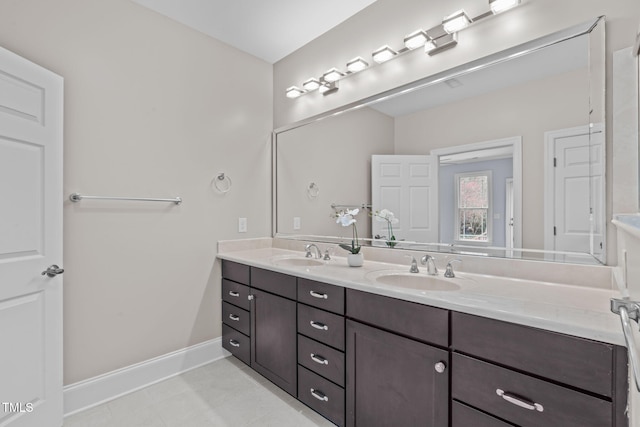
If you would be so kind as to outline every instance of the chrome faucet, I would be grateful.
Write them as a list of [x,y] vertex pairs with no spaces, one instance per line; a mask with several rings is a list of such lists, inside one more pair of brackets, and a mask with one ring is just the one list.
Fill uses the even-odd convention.
[[448,262],[446,266],[446,270],[444,274],[444,277],[449,278],[454,278],[455,276],[455,274],[452,265],[453,262],[457,262],[462,263],[462,260],[458,259],[453,259]]
[[433,256],[426,254],[421,259],[421,264],[427,266],[427,273],[430,275],[434,275],[434,276],[438,274],[438,271],[435,263],[435,259]]
[[320,249],[319,248],[316,244],[309,244],[305,246],[306,255],[305,253],[305,258],[311,258],[312,256],[311,249],[314,248],[316,253],[316,257],[317,259],[321,259],[322,258],[322,254]]
[[419,273],[419,271],[415,257],[411,256],[412,255],[408,255],[406,256],[411,258],[411,262],[410,273]]

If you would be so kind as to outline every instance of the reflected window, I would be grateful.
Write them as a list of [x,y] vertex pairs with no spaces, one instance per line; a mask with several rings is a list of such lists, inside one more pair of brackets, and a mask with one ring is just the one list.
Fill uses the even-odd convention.
[[491,229],[490,224],[491,210],[491,171],[476,172],[459,174],[455,174],[457,209],[456,232],[456,240],[466,243],[482,243],[487,244],[491,242]]

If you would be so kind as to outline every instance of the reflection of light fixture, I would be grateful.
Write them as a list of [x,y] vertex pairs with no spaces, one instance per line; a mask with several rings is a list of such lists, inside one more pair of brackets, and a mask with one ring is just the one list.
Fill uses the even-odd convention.
[[331,69],[324,73],[322,77],[324,81],[330,82],[334,82],[340,79],[340,78],[344,76],[344,74],[337,69],[335,68],[331,68]]
[[308,91],[312,91],[318,89],[320,86],[320,81],[315,78],[311,78],[304,82],[302,86],[303,86],[304,90]]
[[489,4],[492,12],[496,14],[503,12],[516,6],[520,3],[520,0],[489,0]]
[[404,44],[406,48],[412,50],[418,48],[422,46],[427,42],[429,38],[424,30],[418,30],[408,35],[404,39]]
[[387,45],[385,45],[376,50],[372,53],[372,57],[374,61],[378,63],[382,63],[388,61],[398,54]]
[[[471,18],[461,9],[446,17],[439,24],[427,29],[419,29],[405,36],[403,40],[404,46],[395,50],[388,45],[383,46],[372,53],[374,63],[380,64],[424,46],[424,50],[430,57],[457,46],[457,32],[471,25],[521,4],[523,0],[487,0],[490,10]],[[306,80],[302,85],[302,89],[296,86],[292,86],[286,89],[286,97],[291,98],[296,98],[304,94],[311,93],[317,89],[321,94],[326,95],[338,90],[338,81],[370,67],[369,63],[359,56],[347,62],[345,72],[333,67],[319,77]],[[635,49],[640,52],[640,34]]]
[[305,93],[303,90],[295,86],[290,86],[286,91],[286,96],[289,98],[296,98]]
[[349,72],[354,73],[361,71],[369,66],[369,65],[364,59],[360,57],[356,57],[347,63],[346,65]]
[[442,19],[442,24],[445,31],[450,34],[457,32],[467,27],[471,23],[470,19],[464,10],[460,10]]

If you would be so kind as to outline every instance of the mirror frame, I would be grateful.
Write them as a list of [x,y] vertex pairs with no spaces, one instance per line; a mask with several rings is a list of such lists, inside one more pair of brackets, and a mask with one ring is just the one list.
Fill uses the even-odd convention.
[[[272,168],[272,237],[286,239],[337,243],[342,239],[331,236],[323,236],[279,234],[277,230],[278,215],[277,196],[277,151],[279,134],[288,131],[331,117],[361,108],[373,103],[408,93],[436,83],[467,74],[480,69],[492,66],[519,56],[525,55],[558,43],[577,37],[588,34],[599,24],[604,21],[605,16],[600,16],[587,21],[504,50],[466,63],[456,67],[417,80],[345,105],[275,129],[271,134]],[[449,245],[430,242],[419,243],[415,241],[410,249],[414,249],[421,244],[427,251]],[[535,249],[520,248],[507,251],[511,253],[519,251],[544,254],[558,252]],[[594,260],[599,264],[605,264],[605,262],[588,253],[582,254],[573,253],[572,255],[581,255]],[[545,257],[540,260],[549,260]]]

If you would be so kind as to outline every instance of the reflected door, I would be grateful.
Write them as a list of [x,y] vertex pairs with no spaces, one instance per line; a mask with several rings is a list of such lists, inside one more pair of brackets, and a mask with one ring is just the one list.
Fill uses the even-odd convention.
[[0,47],[0,335],[2,342],[0,353],[0,425],[9,427],[28,426],[62,426],[62,277],[51,270],[51,277],[41,273],[53,264],[62,265],[62,129],[63,83],[62,78]]
[[[397,240],[402,240],[424,242],[438,242],[437,175],[437,169],[434,165],[435,156],[413,155],[372,155],[372,211],[387,209],[394,213],[399,222],[393,226],[393,231]],[[378,221],[374,219],[372,223],[372,235],[385,239],[390,237],[386,221]]]

